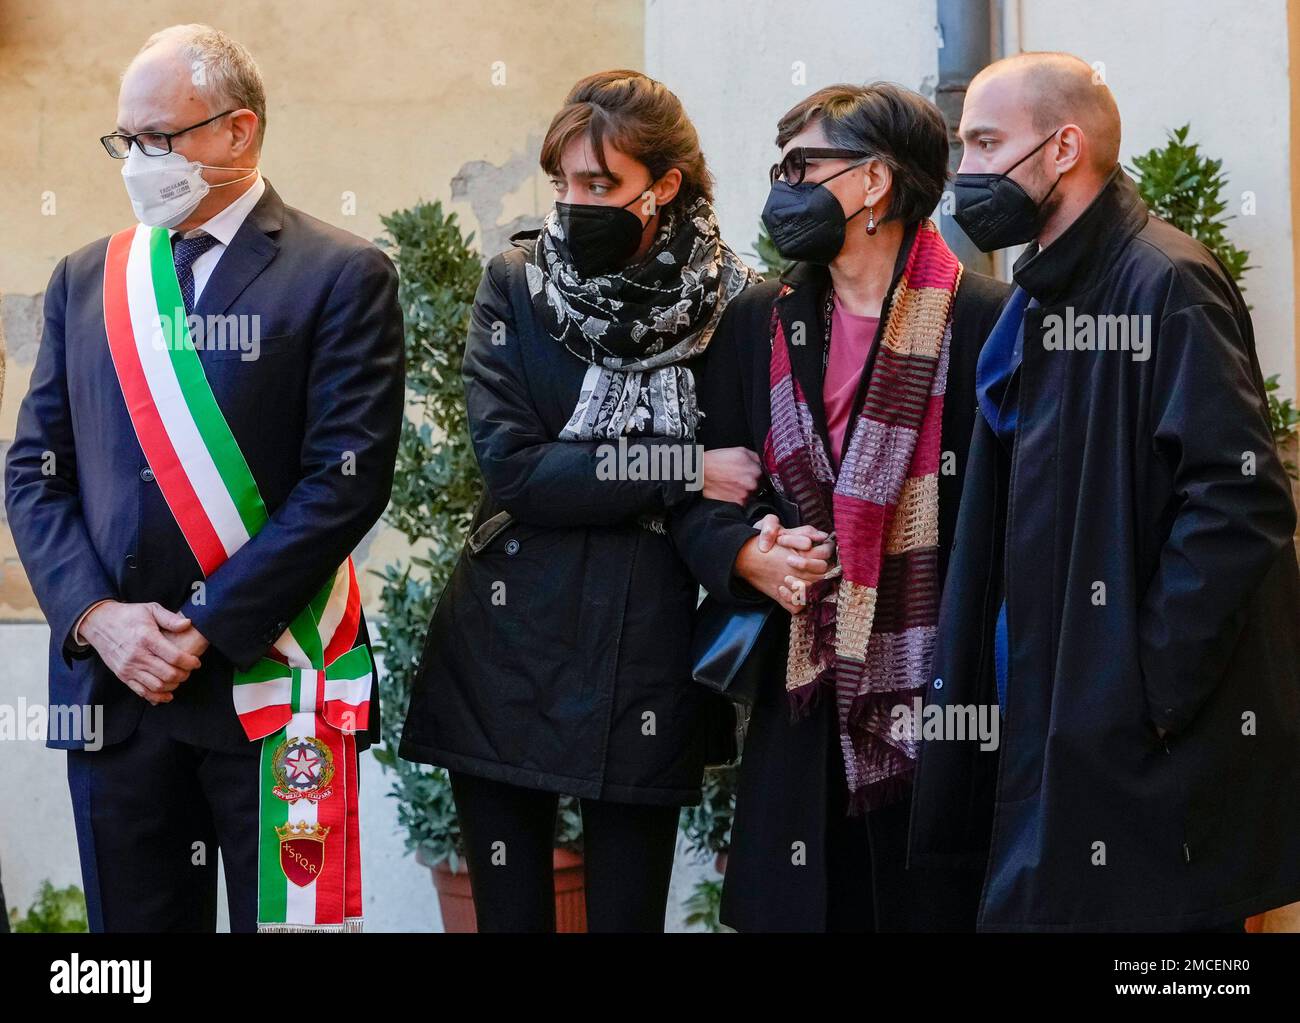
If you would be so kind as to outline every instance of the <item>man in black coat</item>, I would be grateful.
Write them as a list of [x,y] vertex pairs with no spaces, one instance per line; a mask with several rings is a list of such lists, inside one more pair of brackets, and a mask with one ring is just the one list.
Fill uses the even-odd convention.
[[[105,238],[59,261],[45,295],[45,331],[6,465],[6,506],[19,554],[50,625],[51,747],[65,749],[90,923],[92,930],[210,930],[215,928],[217,851],[223,854],[232,930],[252,930],[257,908],[258,766],[262,744],[249,741],[234,712],[232,669],[249,669],[334,574],[382,513],[390,492],[403,400],[403,341],[394,267],[377,247],[287,206],[256,170],[266,107],[259,73],[244,47],[213,29],[185,25],[151,37],[123,76],[117,132],[132,134],[126,164],[150,174],[184,173],[166,188],[128,190],[144,223],[172,228],[173,256],[189,313],[260,325],[237,346],[197,345],[205,378],[261,493],[270,521],[205,578],[144,454],[116,374],[105,330]],[[93,709],[78,728],[53,729],[78,708]],[[371,741],[378,738],[377,690],[371,689]],[[204,165],[202,188],[185,161]]]
[[1300,580],[1292,540],[1296,519],[1286,476],[1273,444],[1248,310],[1225,269],[1205,247],[1149,214],[1134,185],[1118,166],[1120,127],[1114,100],[1086,63],[1064,54],[1026,54],[987,67],[970,85],[960,128],[966,154],[955,183],[958,221],[984,250],[1032,241],[1013,271],[1017,287],[981,355],[976,378],[980,404],[943,605],[928,712],[956,716],[999,698],[1004,707],[999,751],[949,733],[924,743],[914,795],[910,863],[987,864],[978,922],[981,930],[1241,930],[1242,918],[1300,899]]

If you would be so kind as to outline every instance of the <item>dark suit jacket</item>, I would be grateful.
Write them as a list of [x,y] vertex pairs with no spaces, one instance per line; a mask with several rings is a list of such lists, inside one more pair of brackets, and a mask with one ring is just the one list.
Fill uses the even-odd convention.
[[[173,736],[208,748],[236,748],[247,743],[231,702],[232,666],[251,666],[377,521],[389,498],[404,397],[403,325],[394,266],[376,246],[287,206],[269,184],[222,256],[193,310],[196,315],[256,315],[260,321],[260,356],[246,360],[238,348],[200,351],[208,380],[258,484],[271,518],[260,532],[206,580],[205,604],[190,599],[201,572],[150,472],[134,433],[111,359],[103,322],[102,281],[107,238],[80,249],[57,264],[45,296],[43,338],[6,464],[6,506],[17,549],[51,629],[49,696],[54,707],[103,704],[103,744],[119,743],[133,732],[147,704],[111,673],[94,651],[77,653],[70,632],[85,609],[102,598],[158,604],[185,612],[212,644],[200,667],[176,690],[174,700],[151,711],[166,714]],[[360,736],[362,747],[378,738],[378,691],[374,691],[370,736]],[[81,749],[76,737],[51,735],[48,746]]]

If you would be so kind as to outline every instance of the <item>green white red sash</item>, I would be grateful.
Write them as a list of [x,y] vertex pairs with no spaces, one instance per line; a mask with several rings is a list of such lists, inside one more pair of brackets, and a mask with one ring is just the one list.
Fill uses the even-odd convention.
[[[236,711],[250,741],[262,741],[259,828],[259,931],[360,930],[362,914],[355,733],[367,728],[373,668],[360,621],[360,600],[354,567],[349,557],[251,670],[235,674],[233,695]],[[190,335],[167,229],[137,225],[111,237],[103,273],[105,326],[114,365],[136,435],[162,493],[205,576],[209,576],[261,529],[269,517],[258,486],[215,398]]]

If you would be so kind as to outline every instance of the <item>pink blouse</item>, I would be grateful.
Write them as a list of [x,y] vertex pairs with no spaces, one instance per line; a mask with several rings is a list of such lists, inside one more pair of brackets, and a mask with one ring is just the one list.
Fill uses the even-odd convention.
[[842,308],[839,297],[836,295],[832,312],[831,341],[823,385],[823,398],[831,447],[829,454],[837,471],[841,463],[850,410],[869,354],[872,348],[880,317],[851,314]]

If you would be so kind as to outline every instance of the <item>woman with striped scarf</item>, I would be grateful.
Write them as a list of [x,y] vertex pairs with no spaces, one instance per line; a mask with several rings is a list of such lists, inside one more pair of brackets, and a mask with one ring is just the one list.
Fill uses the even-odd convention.
[[[938,606],[974,413],[974,363],[981,343],[1007,294],[1004,284],[964,271],[930,219],[947,181],[948,141],[943,116],[927,99],[895,85],[826,87],[794,107],[778,122],[779,163],[773,167],[764,224],[783,257],[794,262],[780,278],[748,290],[730,306],[708,353],[702,403],[710,412],[699,433],[706,448],[749,447],[762,455],[769,511],[758,534],[739,551],[725,598],[777,600],[789,614],[788,653],[766,673],[753,707],[743,755],[721,921],[740,930],[888,930],[972,928],[980,879],[976,872],[905,871],[910,788],[918,742],[907,723],[928,682]],[[803,553],[771,545],[796,527],[807,537]],[[754,522],[763,509],[752,500],[730,512]],[[705,501],[686,515],[717,515],[717,502]]]

